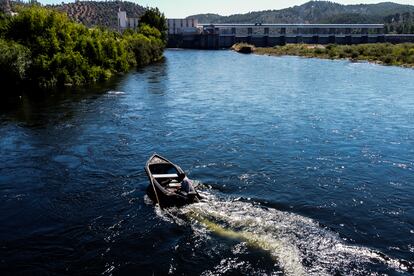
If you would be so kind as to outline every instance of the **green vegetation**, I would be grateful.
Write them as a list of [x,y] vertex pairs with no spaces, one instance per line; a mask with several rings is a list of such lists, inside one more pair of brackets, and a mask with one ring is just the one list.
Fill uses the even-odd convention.
[[409,33],[414,34],[414,12],[405,12],[403,13],[399,13],[389,16],[388,15],[385,19],[386,24],[385,25],[385,32],[388,33],[408,34]]
[[30,55],[30,50],[26,47],[12,41],[6,41],[0,38],[0,80],[2,84],[7,83],[13,83],[15,84],[20,82],[26,78],[26,73],[31,64]]
[[28,84],[41,87],[49,87],[65,85],[81,85],[107,79],[115,74],[125,72],[135,66],[143,66],[161,59],[165,43],[160,31],[143,23],[138,30],[130,30],[122,34],[100,28],[89,29],[85,26],[69,20],[65,14],[49,9],[34,6],[29,8],[23,8],[19,11],[17,16],[10,17],[4,16],[0,17],[0,61],[1,69],[0,80],[3,85]]
[[167,30],[168,32],[167,20],[165,16],[160,12],[158,8],[148,8],[146,12],[141,16],[139,24],[140,28],[143,25],[147,25],[156,29],[160,31],[162,39],[166,42],[167,40]]
[[207,23],[253,23],[257,22],[266,23],[383,23],[385,17],[399,13],[414,12],[414,5],[405,5],[389,2],[374,4],[343,5],[329,1],[310,1],[301,5],[279,10],[269,10],[245,13],[246,14],[238,14],[227,16],[222,16],[214,14],[200,14],[191,16],[190,18],[197,18],[200,22]]
[[271,48],[255,48],[254,53],[264,55],[273,55],[277,56],[286,55],[291,55],[309,57],[313,57],[331,59],[339,59],[362,60],[389,65],[393,65],[414,67],[414,44],[410,43],[400,44],[379,43],[375,44],[343,45],[330,44],[325,46],[321,45],[293,44],[290,44],[282,46],[278,46]]

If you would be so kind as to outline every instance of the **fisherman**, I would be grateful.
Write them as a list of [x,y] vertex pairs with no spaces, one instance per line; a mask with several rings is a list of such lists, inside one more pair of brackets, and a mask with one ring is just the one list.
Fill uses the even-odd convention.
[[181,183],[181,190],[187,193],[188,194],[196,194],[196,192],[193,186],[193,181],[188,178],[185,176]]

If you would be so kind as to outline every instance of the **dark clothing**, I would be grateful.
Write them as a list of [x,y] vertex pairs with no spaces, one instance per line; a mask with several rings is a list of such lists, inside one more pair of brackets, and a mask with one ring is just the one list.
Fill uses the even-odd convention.
[[181,190],[182,190],[187,193],[190,194],[194,194],[196,193],[193,186],[193,182],[191,180],[186,177],[185,177],[182,182],[181,185]]

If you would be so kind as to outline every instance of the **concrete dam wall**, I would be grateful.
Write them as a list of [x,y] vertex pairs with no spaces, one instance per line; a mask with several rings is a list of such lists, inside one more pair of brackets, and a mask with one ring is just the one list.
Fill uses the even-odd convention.
[[251,44],[257,47],[270,47],[292,43],[321,44],[352,44],[373,43],[388,42],[393,43],[414,42],[414,35],[392,35],[384,34],[383,24],[198,24],[198,32],[194,33],[179,33],[175,32],[169,34],[168,47],[173,48],[216,49],[230,48],[233,44],[243,42]]

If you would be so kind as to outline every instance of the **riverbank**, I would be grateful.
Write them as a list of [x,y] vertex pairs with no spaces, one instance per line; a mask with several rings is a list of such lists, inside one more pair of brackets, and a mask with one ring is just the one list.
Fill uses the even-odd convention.
[[[391,65],[407,67],[414,67],[414,43],[397,44],[381,43],[377,43],[375,44],[341,45],[332,44],[328,45],[291,44],[286,44],[288,45],[263,48],[257,48],[250,45],[253,53],[261,55],[280,56],[286,55],[332,59],[347,59],[355,61],[367,61],[387,65]],[[236,51],[241,47],[237,44],[231,48]],[[244,47],[249,47],[245,44],[240,44]]]

